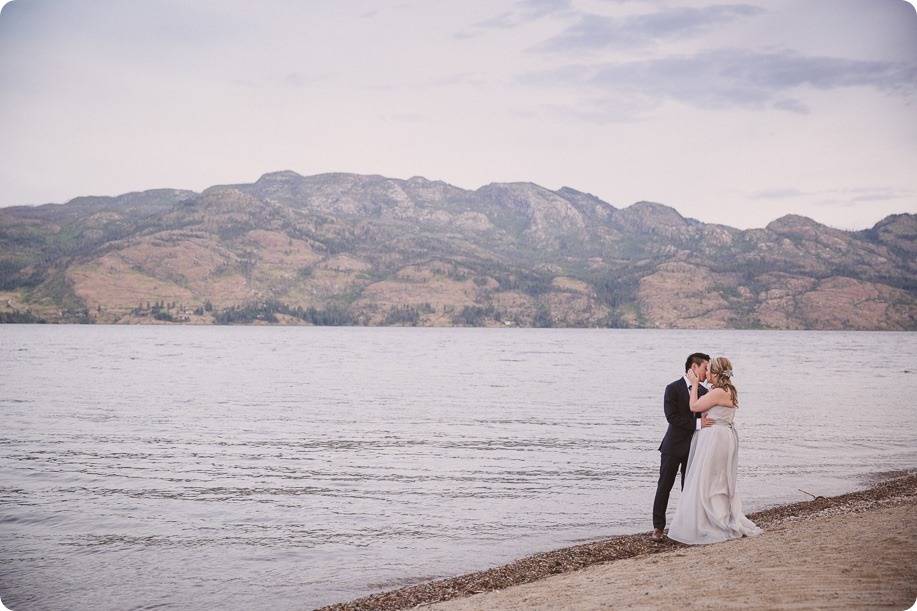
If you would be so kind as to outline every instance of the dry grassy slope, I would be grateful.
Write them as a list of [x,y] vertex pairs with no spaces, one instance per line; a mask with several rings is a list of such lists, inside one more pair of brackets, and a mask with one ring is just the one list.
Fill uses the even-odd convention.
[[[110,198],[79,198],[67,204],[0,209],[0,315],[29,310],[51,321],[86,318],[100,322],[149,322],[146,302],[176,303],[170,313],[189,322],[212,323],[212,313],[194,314],[191,310],[209,301],[217,310],[274,299],[294,308],[338,309],[358,323],[595,326],[917,329],[917,215],[895,215],[862,232],[837,231],[801,216],[784,216],[763,229],[743,230],[686,219],[672,208],[645,201],[620,210],[590,195],[566,187],[555,192],[530,183],[491,184],[472,192],[418,177],[405,180],[347,174],[308,176],[278,171],[250,184],[216,186],[199,193],[161,189]],[[296,317],[280,316],[278,323],[304,323]]]

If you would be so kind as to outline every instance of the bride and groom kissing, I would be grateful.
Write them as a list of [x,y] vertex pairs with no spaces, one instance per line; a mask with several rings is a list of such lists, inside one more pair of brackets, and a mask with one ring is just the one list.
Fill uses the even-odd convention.
[[[687,544],[705,544],[761,534],[762,530],[744,515],[736,489],[738,441],[734,421],[738,405],[738,392],[732,380],[733,374],[731,361],[722,356],[711,359],[709,355],[697,352],[690,355],[685,362],[685,375],[666,386],[664,397],[664,412],[669,426],[659,449],[661,456],[660,472],[653,509],[653,541],[662,541],[665,537],[666,513],[670,492],[680,469],[682,493],[668,533],[668,538]],[[709,382],[709,390],[700,383]]]

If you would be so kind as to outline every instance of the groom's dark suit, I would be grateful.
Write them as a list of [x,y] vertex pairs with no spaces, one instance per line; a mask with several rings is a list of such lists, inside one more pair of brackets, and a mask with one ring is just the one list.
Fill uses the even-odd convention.
[[[679,378],[666,387],[664,397],[664,412],[669,425],[666,433],[659,448],[661,455],[660,476],[658,481],[653,510],[653,518],[654,528],[664,529],[666,521],[666,512],[670,493],[680,467],[682,488],[683,488],[691,440],[700,414],[691,412],[690,407],[690,395],[686,378]],[[703,396],[707,391],[701,384],[698,389],[698,397]]]

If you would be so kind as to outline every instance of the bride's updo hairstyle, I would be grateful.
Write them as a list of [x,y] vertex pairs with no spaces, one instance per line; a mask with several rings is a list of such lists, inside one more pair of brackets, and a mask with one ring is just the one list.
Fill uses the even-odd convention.
[[712,382],[712,387],[725,389],[730,394],[733,404],[738,407],[737,394],[737,390],[731,379],[733,374],[732,365],[728,358],[720,356],[714,358],[710,361],[709,370],[717,376],[716,382]]

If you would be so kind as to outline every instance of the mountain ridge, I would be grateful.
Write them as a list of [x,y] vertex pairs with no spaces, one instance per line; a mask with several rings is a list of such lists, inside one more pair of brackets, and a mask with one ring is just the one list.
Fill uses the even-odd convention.
[[[619,208],[591,193],[580,191],[570,186],[563,186],[555,191],[531,181],[503,182],[492,182],[474,189],[465,189],[440,180],[432,180],[416,175],[406,179],[392,178],[376,174],[363,174],[348,172],[331,172],[312,175],[302,175],[292,170],[281,170],[262,174],[253,183],[229,183],[212,185],[199,192],[187,189],[161,187],[112,195],[99,195],[77,196],[64,202],[48,202],[40,204],[16,204],[0,207],[0,211],[15,209],[36,209],[54,206],[58,207],[72,204],[85,199],[119,200],[128,196],[146,195],[161,192],[180,192],[194,196],[198,196],[211,189],[222,187],[231,187],[255,185],[267,179],[311,178],[345,176],[373,178],[409,183],[416,180],[439,185],[445,185],[451,188],[467,192],[476,192],[493,185],[512,185],[517,184],[532,185],[561,196],[578,195],[592,199],[616,210],[623,210],[636,205],[650,204],[670,209],[683,216],[675,207],[658,202],[640,200]],[[868,228],[847,230],[834,227],[797,213],[789,213],[770,221],[768,225],[787,218],[795,218],[804,219],[821,226],[850,233],[869,231],[886,222],[901,217],[913,217],[917,215],[905,212],[888,214]],[[740,231],[759,229],[754,227],[743,230],[728,225],[709,223],[688,217],[682,217],[687,219],[696,220],[706,225],[717,225]]]
[[566,186],[554,191],[531,182],[492,183],[470,190],[418,176],[405,179],[341,172],[304,176],[291,170],[263,173],[255,182],[215,185],[201,191],[154,189],[113,196],[82,196],[63,203],[0,208],[0,320],[71,322],[278,322],[290,324],[377,324],[706,328],[917,329],[917,266],[914,262],[917,214],[891,214],[866,230],[837,230],[800,215],[785,215],[763,227],[744,230],[685,217],[671,206],[645,200],[619,208],[595,196]]

